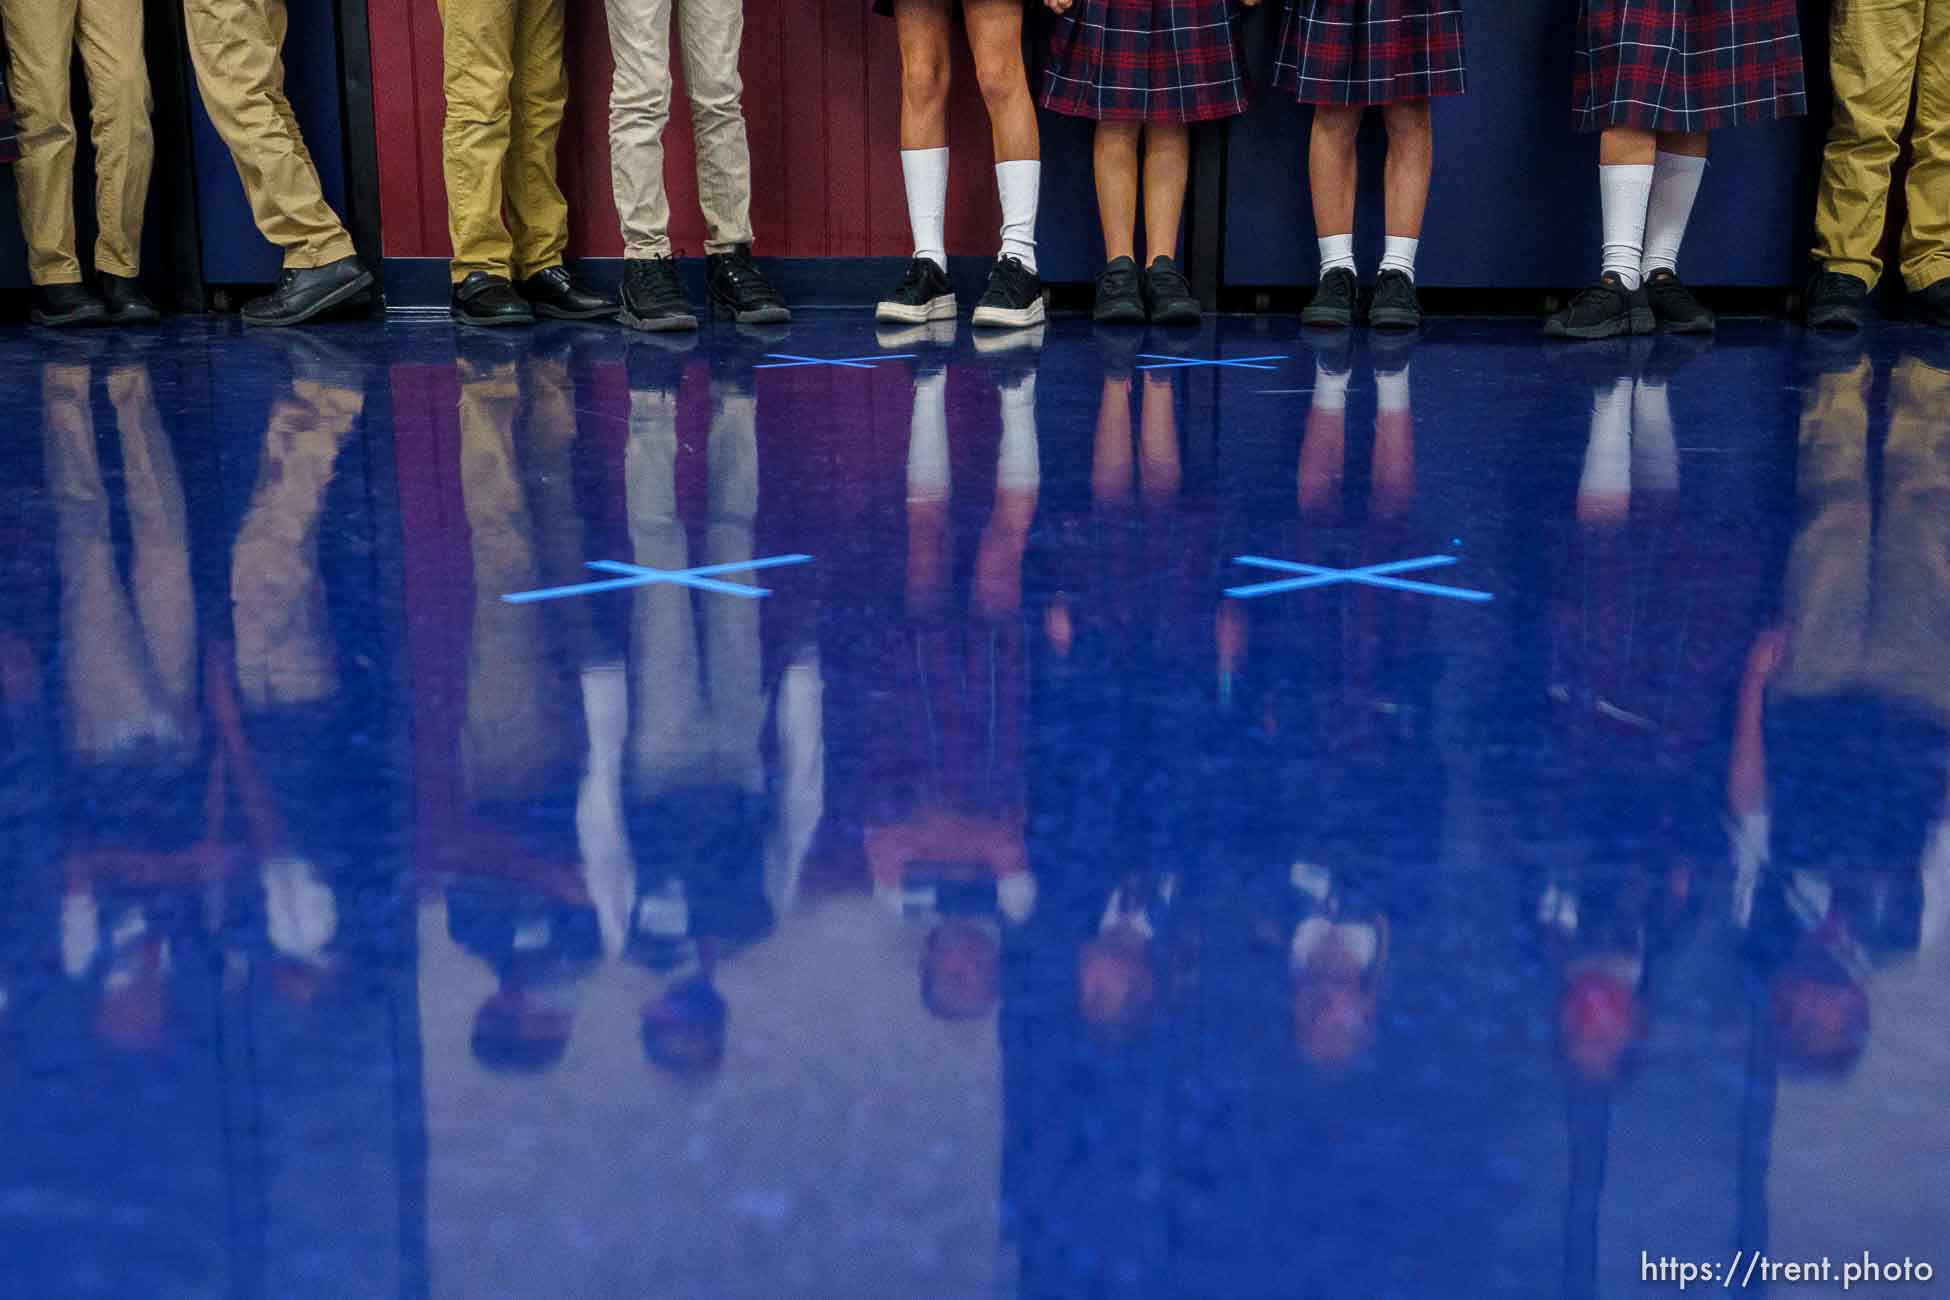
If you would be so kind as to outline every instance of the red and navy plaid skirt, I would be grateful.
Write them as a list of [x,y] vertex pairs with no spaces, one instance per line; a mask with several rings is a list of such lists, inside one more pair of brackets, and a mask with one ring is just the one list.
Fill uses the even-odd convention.
[[1304,103],[1366,106],[1460,94],[1467,88],[1462,0],[1289,0],[1280,37],[1275,83]]
[[1575,120],[1579,130],[1592,131],[1614,126],[1663,131],[1697,132],[1803,114],[1807,109],[1796,0],[1582,0],[1573,92]]
[[1070,116],[1113,121],[1197,122],[1239,115],[1250,105],[1250,89],[1230,0],[1076,0],[1071,10],[1053,23],[1038,101],[1046,108]]

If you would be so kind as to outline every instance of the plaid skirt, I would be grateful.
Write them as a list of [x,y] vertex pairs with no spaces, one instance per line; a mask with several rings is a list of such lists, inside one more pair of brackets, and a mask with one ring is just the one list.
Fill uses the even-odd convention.
[[1038,102],[1060,114],[1097,120],[1179,122],[1207,121],[1238,115],[1250,105],[1250,90],[1230,0],[1075,0],[1072,9],[1053,23]]
[[1288,0],[1279,45],[1274,84],[1293,93],[1299,102],[1315,104],[1367,106],[1465,93],[1466,69],[1462,0]]
[[1700,132],[1806,113],[1806,99],[1796,0],[1582,0],[1573,86],[1574,114],[1578,130],[1594,131],[1613,126],[1663,131]]

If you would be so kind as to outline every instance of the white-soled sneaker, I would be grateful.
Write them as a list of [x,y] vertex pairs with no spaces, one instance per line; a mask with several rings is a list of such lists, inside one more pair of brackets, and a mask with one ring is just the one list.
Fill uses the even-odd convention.
[[875,319],[882,322],[916,324],[945,319],[952,320],[957,314],[958,304],[945,270],[930,258],[913,258],[893,294],[876,305]]
[[972,325],[979,327],[1004,328],[1024,328],[1044,322],[1045,311],[1039,277],[1013,256],[1005,254],[997,259],[985,290],[972,316]]

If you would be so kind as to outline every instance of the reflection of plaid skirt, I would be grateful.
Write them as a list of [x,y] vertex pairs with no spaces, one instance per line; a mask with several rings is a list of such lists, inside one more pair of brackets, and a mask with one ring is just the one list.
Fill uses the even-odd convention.
[[1578,128],[1587,132],[1618,125],[1649,130],[1696,132],[1802,114],[1806,108],[1796,0],[1582,0],[1572,105]]
[[1300,102],[1337,105],[1376,105],[1464,93],[1467,85],[1462,0],[1288,0],[1279,46],[1275,85],[1293,92]]
[[1054,23],[1039,101],[1045,107],[1062,114],[1099,120],[1183,122],[1204,121],[1237,115],[1249,107],[1249,87],[1229,0],[1076,0],[1072,9]]

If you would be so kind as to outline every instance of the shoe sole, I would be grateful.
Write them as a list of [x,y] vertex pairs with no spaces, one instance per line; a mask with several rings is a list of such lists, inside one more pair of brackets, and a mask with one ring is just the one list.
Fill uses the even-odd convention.
[[1634,309],[1623,316],[1613,317],[1589,326],[1561,325],[1554,320],[1546,322],[1543,331],[1546,337],[1573,339],[1585,341],[1650,334],[1656,331],[1656,321],[1649,311]]
[[610,307],[587,311],[571,311],[531,301],[531,307],[536,317],[554,320],[581,321],[598,321],[616,317],[618,308]]
[[35,309],[30,311],[30,319],[34,324],[49,328],[82,328],[109,324],[107,313],[83,311],[56,315]]
[[936,296],[923,304],[912,305],[895,302],[890,300],[881,302],[876,306],[875,320],[892,323],[915,324],[955,318],[958,313],[957,297],[952,293]]
[[473,328],[490,328],[531,327],[537,322],[533,315],[525,317],[515,316],[475,317],[460,312],[449,312],[455,324]]
[[1850,332],[1859,331],[1862,327],[1862,317],[1853,311],[1817,310],[1809,313],[1807,319],[1807,327],[1838,332]]
[[730,304],[721,300],[714,295],[710,301],[711,311],[715,317],[726,319],[738,324],[788,324],[792,318],[790,308],[783,306],[771,306],[740,312]]
[[1370,325],[1377,328],[1397,330],[1412,330],[1420,327],[1424,320],[1419,312],[1397,309],[1371,309],[1369,317]]
[[1325,328],[1349,328],[1353,323],[1353,312],[1349,310],[1324,308],[1315,308],[1311,306],[1300,313],[1301,324],[1306,327]]
[[618,311],[616,318],[626,327],[644,332],[659,333],[689,332],[699,330],[699,319],[693,315],[646,318],[641,317],[625,308]]
[[122,313],[109,313],[103,322],[110,326],[134,326],[159,324],[162,318],[160,312],[152,309],[139,309]]
[[1185,310],[1154,313],[1150,318],[1150,324],[1172,327],[1183,326],[1195,326],[1202,323],[1202,311]]
[[1716,330],[1716,318],[1710,315],[1688,319],[1661,322],[1663,332],[1674,334],[1696,335],[1711,334]]
[[1106,310],[1093,309],[1092,320],[1094,324],[1105,325],[1142,325],[1147,323],[1148,317],[1141,303],[1128,303],[1115,306]]
[[371,270],[366,270],[354,279],[334,290],[305,311],[290,316],[274,318],[254,318],[248,315],[243,316],[244,323],[251,326],[276,328],[302,324],[349,302],[370,290],[377,281]]
[[971,322],[973,326],[995,328],[1024,328],[1042,323],[1047,319],[1043,300],[1039,297],[1028,306],[1018,309],[978,306],[972,315]]

